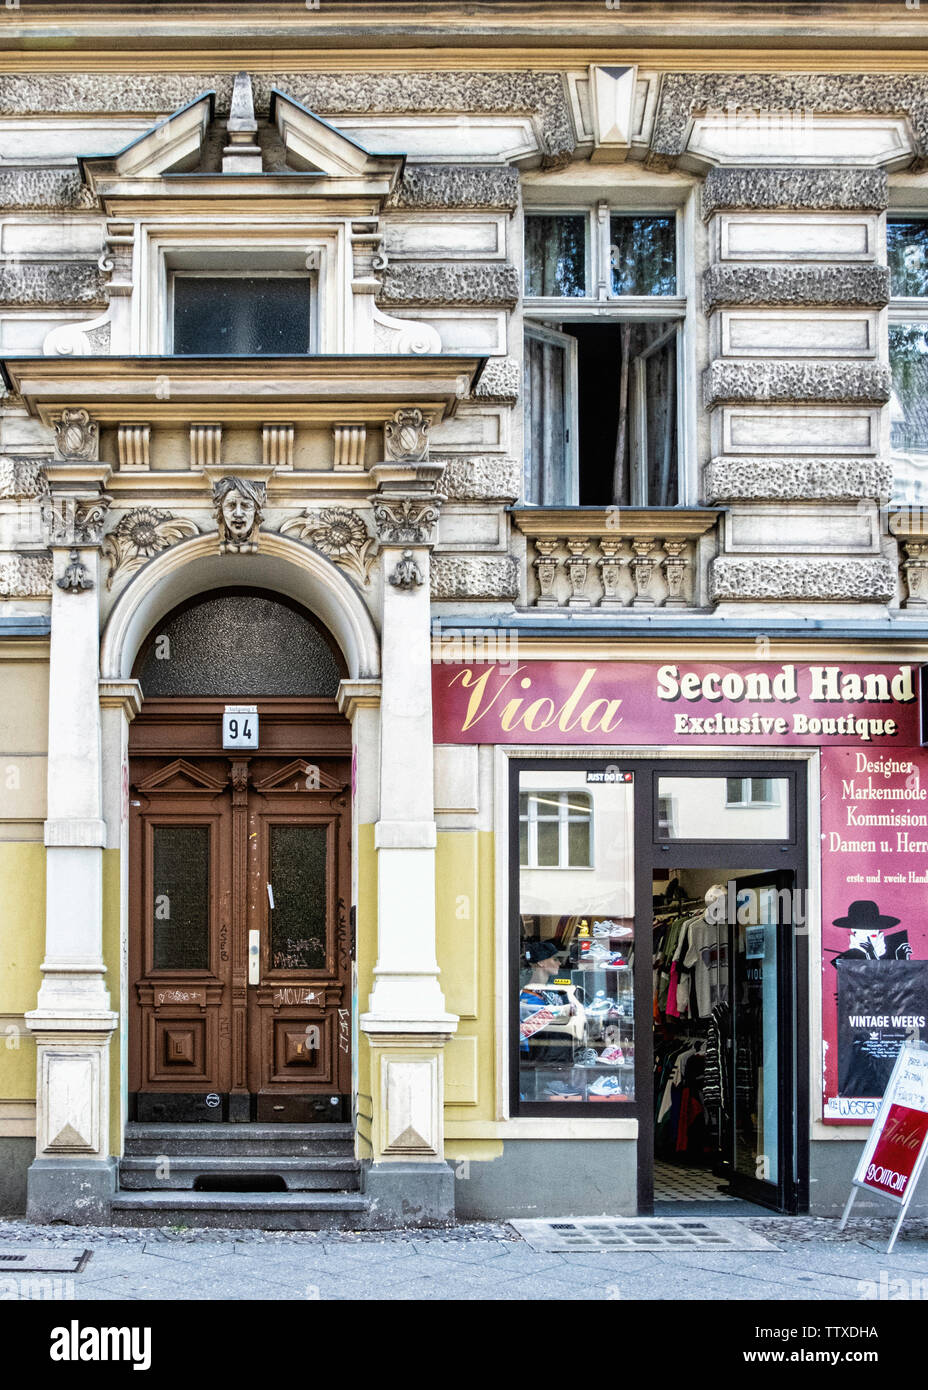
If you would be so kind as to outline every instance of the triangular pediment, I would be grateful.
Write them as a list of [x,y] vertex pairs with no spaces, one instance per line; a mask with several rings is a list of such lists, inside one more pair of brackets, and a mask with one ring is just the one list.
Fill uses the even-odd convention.
[[148,179],[158,177],[170,171],[177,172],[189,171],[198,167],[209,128],[214,113],[215,93],[209,90],[145,132],[112,156],[86,156],[79,160],[85,179],[92,188],[101,175],[121,179]]
[[180,757],[136,785],[137,790],[144,793],[154,792],[191,793],[216,793],[222,791],[228,783],[228,779],[217,779]]
[[395,165],[397,175],[401,170],[404,156],[398,155],[375,155],[294,99],[273,88],[271,94],[270,119],[276,125],[286,150],[288,165],[296,170],[319,173],[335,178],[382,174]]
[[329,793],[334,792],[339,793],[345,790],[345,785],[339,780],[334,778],[320,766],[303,759],[297,759],[253,785],[256,790],[262,792],[275,790],[282,791],[292,790],[302,792],[319,791]]

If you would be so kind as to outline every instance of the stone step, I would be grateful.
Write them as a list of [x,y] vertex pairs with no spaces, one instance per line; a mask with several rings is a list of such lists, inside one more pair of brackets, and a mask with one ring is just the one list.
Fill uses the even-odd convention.
[[121,1189],[158,1192],[182,1190],[191,1191],[200,1183],[209,1184],[217,1191],[224,1182],[231,1182],[239,1193],[251,1182],[256,1190],[266,1189],[268,1180],[281,1179],[287,1191],[358,1191],[360,1184],[360,1164],[352,1157],[327,1155],[307,1157],[274,1154],[269,1156],[211,1154],[192,1156],[126,1156],[119,1164],[119,1184]]
[[267,1193],[118,1192],[113,1200],[111,1221],[117,1227],[162,1227],[166,1226],[277,1230],[362,1230],[371,1228],[371,1203],[360,1194],[340,1192],[287,1193]]
[[275,1155],[294,1157],[354,1157],[354,1131],[350,1124],[333,1123],[311,1124],[236,1124],[232,1123],[164,1124],[131,1122],[125,1128],[125,1153],[127,1157],[182,1156],[211,1158],[225,1156],[270,1158]]

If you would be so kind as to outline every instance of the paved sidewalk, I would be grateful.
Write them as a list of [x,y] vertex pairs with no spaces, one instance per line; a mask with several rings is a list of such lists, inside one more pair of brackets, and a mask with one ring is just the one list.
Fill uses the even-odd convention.
[[764,1217],[748,1221],[779,1248],[763,1253],[729,1253],[717,1251],[543,1253],[533,1250],[506,1224],[474,1224],[434,1232],[336,1233],[38,1227],[16,1220],[0,1221],[0,1247],[90,1249],[92,1257],[77,1275],[15,1274],[12,1265],[0,1266],[3,1297],[93,1300],[460,1300],[669,1299],[862,1301],[867,1298],[928,1300],[928,1223],[917,1221],[905,1228],[891,1257],[884,1254],[892,1222],[878,1219],[858,1220],[840,1234],[835,1220]]

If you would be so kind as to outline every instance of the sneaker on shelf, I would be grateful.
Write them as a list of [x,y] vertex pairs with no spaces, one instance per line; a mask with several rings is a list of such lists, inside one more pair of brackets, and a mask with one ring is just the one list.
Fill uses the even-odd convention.
[[593,936],[596,938],[610,938],[615,932],[617,924],[609,919],[604,921],[595,922],[593,926]]
[[612,956],[613,952],[600,940],[595,940],[583,955],[584,961],[594,961],[598,963],[602,963]]
[[586,1008],[587,1017],[599,1021],[603,1020],[615,1009],[615,1002],[611,997],[607,996],[604,990],[598,990]]
[[620,952],[606,952],[606,959],[600,963],[606,968],[623,968],[627,967],[627,960]]
[[581,1091],[562,1082],[555,1081],[548,1084],[545,1088],[545,1098],[554,1101],[582,1100],[583,1096]]
[[604,1101],[628,1099],[618,1078],[612,1075],[602,1075],[589,1088],[588,1099]]
[[582,1049],[575,1054],[574,1061],[574,1065],[583,1066],[595,1065],[599,1059],[599,1055],[594,1048],[588,1047]]
[[597,1059],[599,1063],[609,1065],[619,1065],[624,1063],[625,1059],[625,1054],[620,1046],[613,1045],[605,1048],[599,1055]]

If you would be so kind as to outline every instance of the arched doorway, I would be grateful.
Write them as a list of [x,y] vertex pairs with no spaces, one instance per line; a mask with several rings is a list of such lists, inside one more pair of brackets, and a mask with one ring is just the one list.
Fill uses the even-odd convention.
[[151,1122],[223,1121],[308,1122],[350,1119],[351,1065],[350,817],[351,732],[335,701],[347,668],[340,650],[308,610],[276,591],[221,587],[188,599],[158,621],[139,647],[132,673],[141,685],[143,704],[129,734],[129,1118]]

